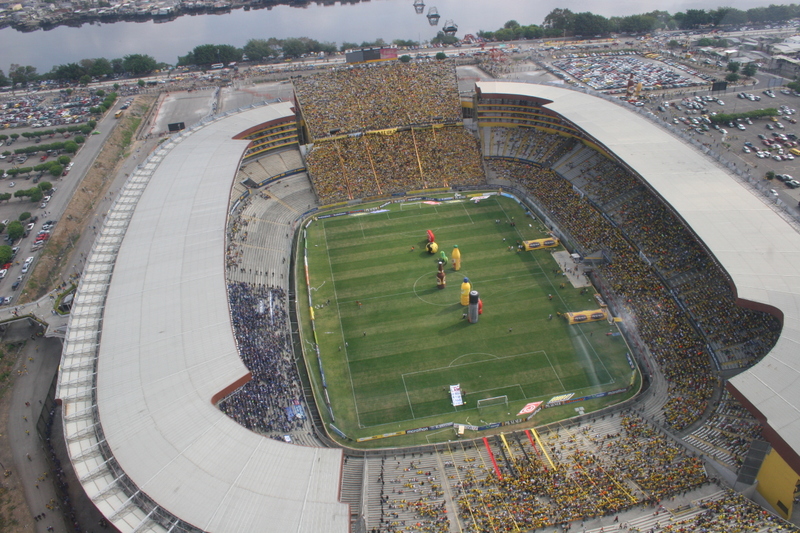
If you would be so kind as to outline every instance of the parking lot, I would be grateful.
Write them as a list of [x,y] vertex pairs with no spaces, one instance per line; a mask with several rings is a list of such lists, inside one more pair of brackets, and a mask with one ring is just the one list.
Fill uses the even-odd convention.
[[[790,91],[776,87],[770,91],[772,96],[765,94],[768,88],[755,86],[725,93],[712,93],[705,91],[667,101],[651,101],[649,106],[653,112],[666,121],[672,123],[697,140],[722,154],[726,159],[743,169],[749,169],[752,175],[762,177],[770,170],[777,175],[790,175],[790,180],[780,179],[772,180],[771,185],[782,199],[790,205],[797,205],[800,200],[800,186],[785,183],[793,179],[800,183],[800,155],[793,154],[790,150],[800,151],[800,129],[797,110],[800,106],[800,98]],[[757,118],[719,125],[719,129],[715,129],[703,115],[740,113],[774,107],[780,111],[780,116],[772,118]],[[739,97],[740,92],[751,97]]]
[[[35,95],[25,100],[9,95],[0,102],[0,125],[9,125],[0,129],[3,142],[0,152],[0,194],[8,193],[13,196],[7,201],[0,201],[0,222],[7,224],[18,220],[23,213],[30,213],[30,217],[21,221],[24,230],[23,237],[12,242],[7,241],[8,233],[5,227],[0,234],[0,245],[8,245],[17,249],[14,259],[9,263],[0,266],[0,306],[14,304],[27,275],[32,271],[39,253],[44,246],[75,190],[107,138],[115,121],[114,112],[109,112],[96,126],[97,135],[85,135],[85,142],[76,154],[48,153],[44,148],[49,143],[72,140],[75,134],[56,130],[84,124],[92,115],[79,113],[82,107],[58,105],[70,102],[59,98],[58,92],[46,96]],[[71,159],[63,165],[63,171],[56,177],[48,172],[34,171],[14,176],[6,175],[11,168],[32,167],[66,155]],[[44,181],[50,182],[53,187],[34,202],[28,197],[17,198],[12,195],[17,191],[31,188]],[[35,154],[27,154],[27,160],[13,153],[17,148],[44,147]],[[38,141],[34,134],[50,130],[54,133],[45,135]],[[114,107],[119,108],[126,100],[120,99]],[[27,122],[22,121],[26,112],[31,116]],[[62,114],[66,109],[75,115]],[[75,119],[65,123],[69,116]]]
[[641,83],[646,87],[658,90],[690,88],[707,84],[711,77],[690,67],[671,60],[661,61],[646,58],[636,55],[632,52],[614,52],[612,56],[601,53],[574,54],[552,61],[552,65],[566,73],[575,80],[595,90],[615,94],[624,93],[631,76],[637,83]]

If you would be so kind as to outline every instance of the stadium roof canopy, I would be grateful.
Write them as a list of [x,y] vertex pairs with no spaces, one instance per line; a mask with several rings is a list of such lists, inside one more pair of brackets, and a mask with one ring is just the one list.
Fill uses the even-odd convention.
[[738,298],[751,302],[748,307],[766,310],[772,308],[783,316],[783,326],[779,340],[770,353],[751,369],[731,379],[730,383],[765,425],[765,434],[780,453],[796,470],[800,470],[800,327],[800,234],[768,204],[774,200],[757,195],[706,157],[651,121],[612,102],[580,92],[557,87],[511,82],[477,82],[481,95],[515,95],[546,100],[545,106],[575,124],[615,154],[640,175],[688,224],[731,276]]
[[[221,412],[211,400],[247,380],[248,371],[238,355],[229,313],[225,269],[225,232],[231,186],[249,141],[232,139],[236,134],[262,123],[292,115],[291,105],[283,103],[256,108],[215,120],[175,137],[143,166],[151,174],[145,186],[129,180],[89,258],[66,339],[58,395],[65,403],[65,432],[73,464],[86,492],[120,531],[160,531],[143,513],[125,519],[123,511],[135,498],[112,489],[120,478],[127,478],[161,510],[206,532],[344,532],[349,530],[349,511],[338,499],[342,450],[296,446],[268,438],[245,429]],[[97,360],[96,398],[101,430],[79,429],[83,405],[74,403],[91,397],[78,390],[92,382],[78,374],[87,368],[85,344],[93,338],[100,338]],[[104,239],[113,235],[114,221],[124,214],[128,221],[115,258],[101,252]],[[94,272],[110,272],[109,263],[114,265],[106,297],[92,297],[101,285]],[[102,309],[102,332],[91,335],[92,309]],[[114,458],[92,456],[99,442],[109,449]],[[111,463],[125,475],[106,476],[102,469]],[[135,188],[139,197],[135,206],[124,201]],[[87,433],[101,437],[82,440]]]

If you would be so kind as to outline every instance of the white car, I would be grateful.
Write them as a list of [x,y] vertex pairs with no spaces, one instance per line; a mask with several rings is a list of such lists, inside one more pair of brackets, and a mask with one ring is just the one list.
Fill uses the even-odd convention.
[[27,273],[30,267],[30,263],[26,263],[24,264],[23,265],[21,271],[23,274]]
[[751,150],[746,146],[743,147],[743,152],[746,153],[751,153]]
[[42,202],[39,207],[42,209],[46,208],[47,204],[47,202]]
[[7,269],[0,269],[0,279],[2,279],[6,276],[7,272]]
[[737,128],[742,131],[746,130],[746,128],[745,126],[741,124],[737,124]]
[[26,227],[26,231],[30,231],[35,228],[35,223],[29,223]]
[[8,186],[9,188],[13,188],[15,186],[15,182],[11,181],[13,182],[9,182]]

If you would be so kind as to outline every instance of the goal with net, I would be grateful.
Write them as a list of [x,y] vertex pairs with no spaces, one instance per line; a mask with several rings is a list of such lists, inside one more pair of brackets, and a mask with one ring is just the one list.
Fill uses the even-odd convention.
[[507,395],[498,396],[489,398],[481,399],[477,401],[477,408],[480,410],[484,408],[501,405],[508,406],[508,400]]

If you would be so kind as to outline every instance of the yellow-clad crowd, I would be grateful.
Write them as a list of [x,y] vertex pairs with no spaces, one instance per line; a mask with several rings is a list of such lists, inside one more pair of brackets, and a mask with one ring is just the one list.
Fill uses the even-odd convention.
[[460,481],[457,486],[459,510],[462,521],[470,523],[475,531],[524,531],[551,526],[565,526],[571,522],[615,514],[630,508],[656,506],[664,498],[693,489],[709,482],[701,461],[685,454],[684,450],[636,416],[629,414],[620,415],[620,432],[603,435],[594,434],[591,425],[584,426],[576,436],[549,443],[547,452],[555,467],[540,453],[515,453],[513,465],[500,480],[492,468],[469,467],[459,472]]
[[461,120],[461,109],[454,64],[447,62],[431,60],[406,63],[396,62],[341,67],[327,72],[300,78],[294,81],[295,92],[312,139],[347,133],[383,129],[406,125],[456,122]]
[[316,144],[306,157],[306,163],[314,188],[323,204],[353,199],[427,188],[450,187],[457,185],[478,185],[485,182],[477,139],[461,127],[447,127],[439,129],[414,130],[385,135],[364,135]]

